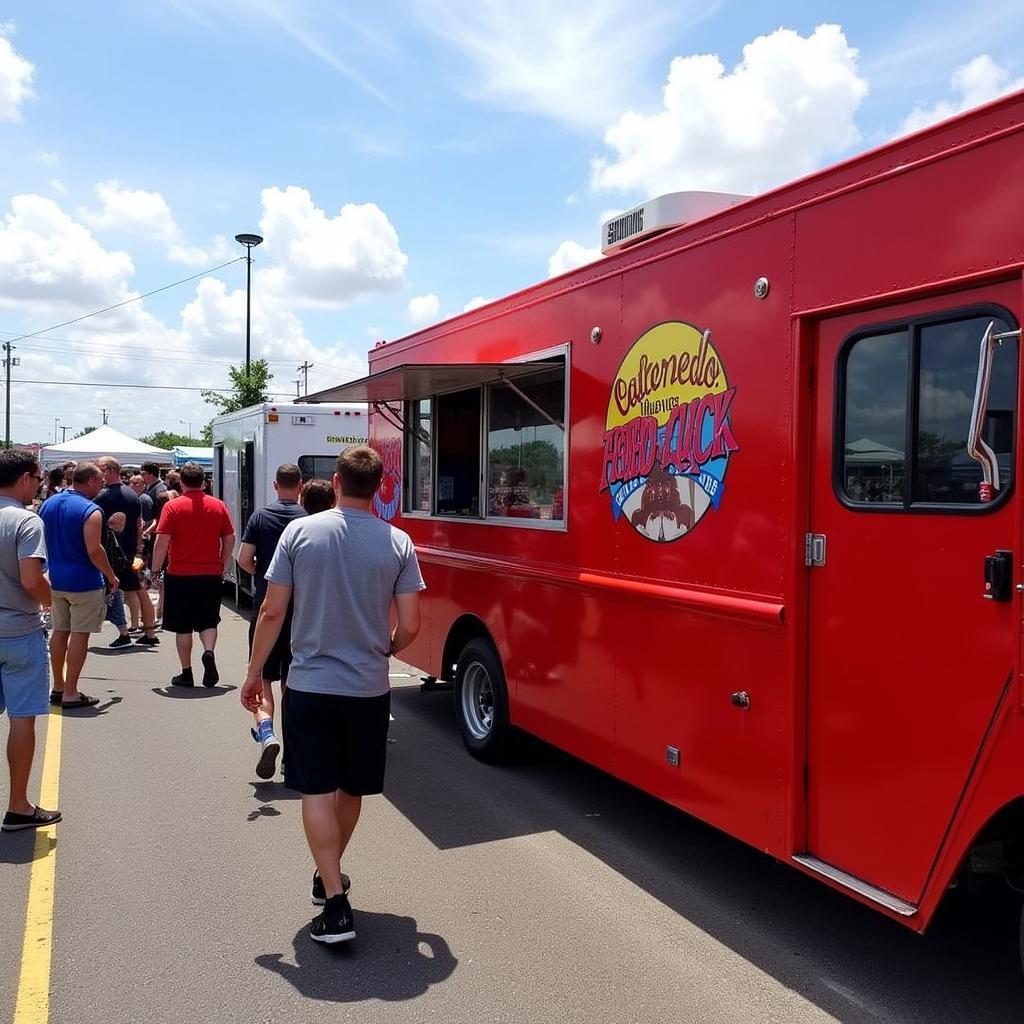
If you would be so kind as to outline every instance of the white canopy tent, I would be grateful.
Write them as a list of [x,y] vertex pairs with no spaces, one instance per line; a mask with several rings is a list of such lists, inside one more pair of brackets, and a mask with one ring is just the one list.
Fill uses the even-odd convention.
[[123,464],[137,466],[148,460],[169,466],[173,461],[173,453],[169,450],[153,447],[118,431],[108,425],[104,425],[86,434],[59,444],[45,446],[40,452],[40,461],[47,466],[57,465],[72,460],[78,462],[90,461],[105,455],[111,456]]

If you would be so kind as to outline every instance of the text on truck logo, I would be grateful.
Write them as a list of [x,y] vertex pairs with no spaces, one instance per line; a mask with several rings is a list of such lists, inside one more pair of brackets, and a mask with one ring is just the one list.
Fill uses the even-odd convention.
[[737,388],[730,386],[720,357],[712,343],[710,333],[683,322],[665,322],[646,331],[625,354],[612,383],[604,433],[600,492],[610,492],[614,521],[624,518],[639,535],[656,542],[671,542],[691,532],[710,508],[718,510],[725,490],[724,479],[731,454],[739,449],[729,418]]

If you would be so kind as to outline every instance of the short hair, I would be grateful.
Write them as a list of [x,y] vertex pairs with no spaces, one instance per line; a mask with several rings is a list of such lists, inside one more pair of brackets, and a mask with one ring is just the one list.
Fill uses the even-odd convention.
[[130,479],[131,483],[135,483],[137,481],[141,483],[144,483],[141,473],[137,473],[131,475]]
[[159,478],[159,464],[152,461],[142,462],[140,469],[141,473],[146,473]]
[[286,463],[279,466],[276,471],[275,480],[279,486],[289,489],[295,489],[302,483],[302,475],[298,466],[291,463]]
[[55,467],[50,469],[48,476],[48,484],[51,491],[56,488],[62,486],[64,479],[64,471],[63,467]]
[[[190,487],[194,488],[201,487],[205,479],[205,473],[202,467],[198,464],[194,462],[188,462],[180,468],[179,475],[181,482]],[[172,474],[168,474],[169,479]]]
[[93,463],[86,462],[77,466],[73,475],[73,483],[78,484],[83,484],[102,476],[100,469]]
[[6,488],[12,486],[26,473],[34,473],[38,470],[39,464],[37,458],[28,452],[14,448],[0,450],[0,487]]
[[121,469],[119,461],[115,458],[111,456],[103,456],[96,460],[96,464],[103,472],[110,471],[120,473]]
[[331,482],[323,479],[312,479],[306,483],[301,493],[302,504],[308,514],[312,515],[333,508],[335,504],[335,494]]
[[383,475],[383,463],[378,453],[367,444],[349,446],[339,456],[336,463],[336,472],[340,480],[341,492],[344,496],[360,499],[369,499],[375,494],[380,485]]

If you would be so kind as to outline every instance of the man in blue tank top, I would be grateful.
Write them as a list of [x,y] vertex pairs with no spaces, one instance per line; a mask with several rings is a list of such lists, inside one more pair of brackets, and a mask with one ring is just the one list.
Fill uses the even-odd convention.
[[44,526],[52,595],[52,633],[49,650],[54,684],[49,700],[66,708],[87,707],[97,704],[99,699],[79,692],[78,681],[87,655],[89,634],[101,631],[106,611],[104,580],[111,593],[118,588],[118,580],[111,566],[102,542],[103,513],[93,500],[103,487],[102,476],[95,464],[85,463],[75,468],[71,488],[48,499],[40,511]]

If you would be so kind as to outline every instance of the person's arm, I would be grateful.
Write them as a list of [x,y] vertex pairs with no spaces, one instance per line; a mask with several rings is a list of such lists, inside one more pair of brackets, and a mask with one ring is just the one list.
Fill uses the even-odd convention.
[[394,601],[397,612],[397,624],[392,634],[390,654],[394,655],[411,644],[418,634],[420,626],[419,592],[395,594]]
[[50,607],[52,602],[50,585],[43,569],[44,562],[41,558],[33,557],[19,558],[19,574],[22,587],[33,599],[39,602],[41,608],[46,609]]
[[166,558],[169,546],[170,538],[168,534],[162,533],[157,533],[154,544],[151,571],[154,576],[158,574],[163,568]]
[[236,559],[240,567],[248,573],[255,574],[256,570],[256,561],[255,556],[256,548],[254,544],[243,541],[240,545],[238,554]]
[[111,591],[118,590],[118,580],[111,566],[102,542],[103,513],[98,509],[89,515],[84,524],[83,533],[86,550],[92,564],[103,574]]
[[264,665],[278,639],[292,595],[293,586],[268,582],[267,592],[261,607],[254,635],[246,679],[241,690],[241,702],[248,711],[255,712],[260,707],[262,700],[262,673]]
[[232,557],[234,548],[235,536],[233,533],[221,537],[222,574],[226,576]]

